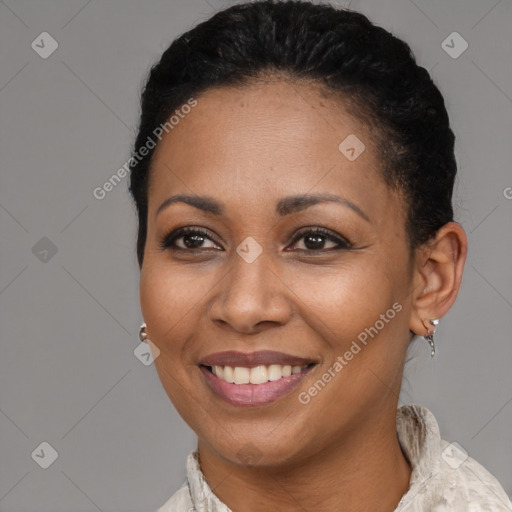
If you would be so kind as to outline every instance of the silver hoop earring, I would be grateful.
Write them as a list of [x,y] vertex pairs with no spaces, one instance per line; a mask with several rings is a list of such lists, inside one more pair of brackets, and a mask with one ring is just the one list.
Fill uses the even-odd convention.
[[438,318],[434,320],[429,320],[429,322],[433,327],[433,329],[428,329],[425,338],[428,342],[431,348],[431,357],[433,358],[435,354],[435,349],[434,336],[436,328],[439,323],[439,322]]
[[146,323],[143,323],[140,328],[139,333],[139,340],[142,342],[146,342],[148,336],[146,332]]

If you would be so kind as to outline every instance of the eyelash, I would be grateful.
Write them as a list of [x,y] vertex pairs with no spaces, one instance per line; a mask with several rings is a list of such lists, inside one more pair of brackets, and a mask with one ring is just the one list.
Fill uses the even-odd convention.
[[[175,241],[185,236],[200,235],[218,244],[218,242],[205,230],[201,228],[182,227],[164,236],[159,245],[162,250],[166,250],[187,251],[192,252],[204,250],[208,250],[208,248],[187,248],[177,247],[174,245]],[[343,249],[348,250],[353,248],[353,245],[346,239],[340,236],[334,235],[331,231],[321,227],[305,229],[296,234],[292,242],[292,246],[300,240],[308,235],[320,235],[331,241],[336,243],[339,247],[327,249],[299,249],[299,251],[311,253],[323,253]]]

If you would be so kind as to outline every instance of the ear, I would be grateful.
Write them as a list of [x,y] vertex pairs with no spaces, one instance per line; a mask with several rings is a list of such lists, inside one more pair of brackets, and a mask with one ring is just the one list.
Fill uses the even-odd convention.
[[429,328],[429,320],[443,318],[454,302],[460,288],[464,266],[467,254],[467,237],[461,226],[454,222],[449,222],[439,229],[434,238],[416,251],[412,298],[412,311],[410,325],[410,330],[421,336],[426,335]]

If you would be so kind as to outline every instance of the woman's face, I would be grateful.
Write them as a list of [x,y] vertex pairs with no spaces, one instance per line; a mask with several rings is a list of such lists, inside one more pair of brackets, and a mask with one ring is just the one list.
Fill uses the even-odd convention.
[[[342,105],[312,87],[277,81],[238,89],[211,89],[197,99],[197,105],[161,140],[155,154],[150,178],[147,237],[141,276],[140,300],[149,339],[161,350],[155,364],[165,390],[181,415],[208,449],[233,462],[247,462],[252,454],[254,463],[271,464],[300,460],[374,428],[376,421],[395,416],[410,325],[412,278],[401,198],[384,183],[368,126],[345,112]],[[194,205],[168,198],[178,195],[207,198]],[[176,232],[185,226],[193,232]],[[219,366],[214,376],[209,366]],[[233,372],[236,383],[227,383]]]

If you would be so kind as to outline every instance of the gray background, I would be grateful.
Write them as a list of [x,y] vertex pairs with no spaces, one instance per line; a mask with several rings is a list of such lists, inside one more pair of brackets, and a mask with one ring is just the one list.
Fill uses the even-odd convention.
[[[92,190],[101,185],[128,160],[138,120],[140,86],[150,66],[175,37],[230,2],[217,0],[155,1],[56,1],[0,0],[0,45],[1,177],[0,200],[1,252],[0,295],[1,321],[0,389],[0,511],[155,511],[183,481],[186,455],[194,446],[194,435],[175,412],[160,383],[153,365],[145,366],[134,355],[141,318],[138,302],[138,269],[135,256],[136,219],[124,181],[100,201],[93,197]],[[419,63],[430,70],[445,97],[456,139],[456,151],[460,174],[456,190],[456,216],[468,233],[470,250],[459,300],[438,328],[436,358],[431,361],[428,345],[421,338],[413,343],[400,403],[413,402],[428,406],[438,418],[444,439],[455,441],[499,478],[508,493],[512,494],[511,426],[512,422],[512,293],[511,250],[512,188],[512,71],[511,2],[507,0],[393,0],[384,2],[352,1],[350,6],[410,43]],[[58,452],[58,459],[47,469],[40,468],[30,455],[45,440]],[[49,58],[42,59],[30,44],[45,30],[60,44]],[[470,44],[458,58],[451,57],[440,44],[455,30]]]

